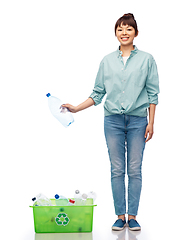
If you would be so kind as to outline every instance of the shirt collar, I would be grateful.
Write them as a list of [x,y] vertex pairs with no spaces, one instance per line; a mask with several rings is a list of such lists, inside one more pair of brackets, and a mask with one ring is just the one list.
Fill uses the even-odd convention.
[[[135,55],[138,51],[138,49],[135,44],[134,46],[133,44],[134,50],[132,50],[130,56],[131,56]],[[118,49],[117,50],[117,54],[118,52],[117,57],[120,58],[121,57],[123,53],[122,52],[121,50],[120,52],[120,45]]]

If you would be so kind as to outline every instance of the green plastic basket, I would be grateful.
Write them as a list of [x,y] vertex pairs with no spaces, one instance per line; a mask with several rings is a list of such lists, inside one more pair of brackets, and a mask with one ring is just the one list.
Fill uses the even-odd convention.
[[34,224],[35,232],[38,233],[62,233],[85,232],[92,232],[93,222],[93,210],[94,206],[98,206],[93,204],[93,199],[87,199],[86,204],[87,205],[81,206],[55,206],[55,199],[51,199],[53,206],[29,206],[34,209],[33,210]]

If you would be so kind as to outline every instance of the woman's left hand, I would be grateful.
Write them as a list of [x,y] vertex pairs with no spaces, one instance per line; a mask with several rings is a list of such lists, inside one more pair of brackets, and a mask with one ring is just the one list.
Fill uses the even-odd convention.
[[145,142],[148,142],[152,137],[154,133],[153,126],[153,124],[149,123],[146,128],[145,137],[146,138]]

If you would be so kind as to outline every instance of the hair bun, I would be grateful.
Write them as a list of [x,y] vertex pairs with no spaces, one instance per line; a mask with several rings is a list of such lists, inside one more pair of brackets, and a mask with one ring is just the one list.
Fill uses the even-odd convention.
[[130,18],[130,17],[134,19],[135,21],[134,15],[131,13],[126,13],[128,14],[124,14],[123,17],[124,18]]

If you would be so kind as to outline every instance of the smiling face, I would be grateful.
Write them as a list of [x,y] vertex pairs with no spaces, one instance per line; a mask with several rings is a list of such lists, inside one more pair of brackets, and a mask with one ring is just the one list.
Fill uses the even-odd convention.
[[136,36],[135,31],[135,30],[132,26],[126,25],[121,24],[121,26],[118,26],[116,30],[116,36],[118,40],[122,46],[128,46],[133,45],[133,41],[134,39],[138,34],[138,32]]

